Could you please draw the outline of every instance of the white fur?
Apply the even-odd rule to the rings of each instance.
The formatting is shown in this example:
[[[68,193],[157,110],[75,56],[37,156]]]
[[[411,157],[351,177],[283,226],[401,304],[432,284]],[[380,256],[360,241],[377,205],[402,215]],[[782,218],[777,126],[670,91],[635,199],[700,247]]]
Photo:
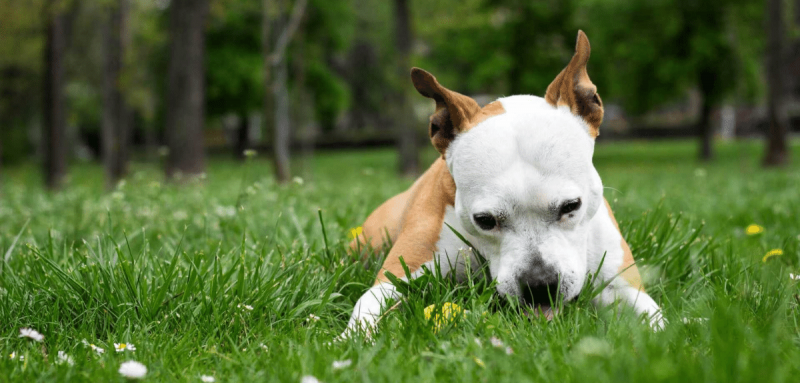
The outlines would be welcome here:
[[[524,282],[537,283],[558,280],[563,298],[571,299],[580,293],[588,274],[597,270],[605,254],[596,283],[600,284],[611,281],[595,300],[597,305],[606,305],[619,301],[632,306],[637,313],[647,314],[656,329],[663,325],[659,307],[647,294],[632,287],[623,279],[616,277],[624,256],[620,236],[603,201],[602,182],[592,163],[594,140],[588,135],[589,127],[582,119],[572,114],[568,108],[553,108],[542,98],[534,96],[513,96],[498,100],[503,106],[505,113],[491,117],[455,139],[447,149],[447,165],[456,183],[455,207],[447,207],[444,221],[465,237],[488,260],[491,276],[498,281],[498,291],[501,295],[521,297]],[[443,273],[455,272],[460,279],[466,276],[467,264],[474,270],[478,267],[474,254],[452,231],[447,225],[443,225],[436,245],[438,262]],[[398,298],[399,294],[388,282],[374,286],[359,299],[346,333],[359,325],[373,326],[387,297]],[[473,221],[473,214],[486,212],[505,217],[503,226],[490,231],[481,230]],[[582,206],[572,216],[558,217],[552,209],[573,198],[581,198]]]

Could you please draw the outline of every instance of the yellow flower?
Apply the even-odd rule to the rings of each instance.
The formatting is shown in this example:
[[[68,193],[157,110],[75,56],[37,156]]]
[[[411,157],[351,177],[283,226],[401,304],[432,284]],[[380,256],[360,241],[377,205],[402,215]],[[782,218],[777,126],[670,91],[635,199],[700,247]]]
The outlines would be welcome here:
[[[762,262],[767,262],[767,261],[770,257],[783,255],[784,253],[782,249],[772,249],[766,253],[762,259]]]
[[[350,231],[350,235],[352,239],[356,239],[358,236],[362,235],[363,231],[363,227],[359,226],[360,227],[351,228]]]
[[[473,359],[476,364],[482,368],[485,368],[485,364],[480,358],[474,357]]]
[[[761,226],[756,224],[750,224],[745,230],[746,234],[749,235],[755,235],[763,233],[765,231],[764,227]]]
[[[436,314],[434,317],[433,314],[436,309],[436,305],[430,305],[424,309],[425,319],[429,321],[433,319],[436,331],[445,325],[454,321],[456,317],[462,314],[464,310],[456,304],[447,302],[442,305],[441,314]]]

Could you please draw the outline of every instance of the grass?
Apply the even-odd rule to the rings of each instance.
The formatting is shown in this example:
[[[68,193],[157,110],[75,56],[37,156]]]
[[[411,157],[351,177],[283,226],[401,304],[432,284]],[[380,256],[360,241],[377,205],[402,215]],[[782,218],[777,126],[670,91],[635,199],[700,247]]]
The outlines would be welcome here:
[[[584,302],[570,305],[552,322],[524,317],[501,303],[483,284],[459,285],[433,274],[410,286],[408,300],[386,315],[373,344],[360,338],[329,344],[344,328],[355,301],[373,281],[380,262],[360,263],[346,253],[347,232],[384,200],[412,183],[394,176],[394,154],[389,151],[322,153],[308,163],[301,180],[279,187],[270,179],[268,163],[258,158],[244,165],[220,159],[211,162],[206,179],[181,186],[163,183],[157,165],[135,164],[131,176],[112,193],[103,193],[102,170],[96,165],[75,165],[65,192],[43,193],[34,164],[5,169],[0,212],[0,381],[122,381],[117,368],[131,358],[148,366],[148,381],[199,381],[201,375],[215,376],[218,382],[255,381],[298,381],[307,374],[325,381],[608,381],[793,381],[800,372],[798,285],[788,274],[800,272],[799,158],[786,170],[764,170],[759,167],[761,142],[721,143],[715,163],[697,164],[692,142],[599,144],[594,160],[607,188],[606,195],[639,262],[649,292],[662,306],[670,325],[657,334],[619,307],[597,309]],[[454,302],[469,310],[462,319],[435,331],[422,312],[427,305]],[[17,337],[24,326],[45,334],[40,344]],[[114,342],[134,343],[136,352],[114,353]],[[75,365],[55,364],[59,349],[74,357]],[[765,227],[763,234],[746,235],[745,228],[752,223]],[[81,343],[83,339],[107,350],[100,356]],[[761,257],[776,247],[785,253],[763,262]],[[335,371],[333,361],[349,359],[353,365]],[[491,346],[490,337],[499,339],[514,352]],[[26,357],[22,361],[8,357],[12,352]]]

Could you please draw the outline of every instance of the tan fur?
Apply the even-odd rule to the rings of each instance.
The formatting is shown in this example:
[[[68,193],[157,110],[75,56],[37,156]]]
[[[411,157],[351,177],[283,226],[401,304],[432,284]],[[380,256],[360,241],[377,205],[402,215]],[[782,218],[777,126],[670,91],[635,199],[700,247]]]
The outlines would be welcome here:
[[[633,287],[641,291],[644,291],[644,287],[641,282],[641,277],[635,264],[635,261],[629,246],[623,236],[620,245],[622,248],[624,253],[623,264],[619,267],[618,272],[621,272],[621,277],[629,283]],[[610,217],[620,234],[622,236],[620,229],[618,224],[614,216],[611,208],[607,200],[605,198],[604,201]]]
[[[602,101],[596,91],[596,87],[590,80],[586,68],[591,52],[589,41],[583,31],[579,31],[574,55],[570,62],[547,88],[545,99],[548,103],[556,107],[561,106],[568,106],[572,113],[583,118],[590,129],[589,134],[595,139],[599,134],[599,127],[602,122],[604,113]]]

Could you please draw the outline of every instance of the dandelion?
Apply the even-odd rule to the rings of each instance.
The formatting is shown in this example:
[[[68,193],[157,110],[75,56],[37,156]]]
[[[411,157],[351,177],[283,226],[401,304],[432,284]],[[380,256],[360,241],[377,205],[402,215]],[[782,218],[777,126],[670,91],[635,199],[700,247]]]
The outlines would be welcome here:
[[[57,355],[56,364],[59,365],[65,364],[65,363],[71,366],[74,365],[74,361],[72,357],[64,352],[65,351],[58,351]]]
[[[474,357],[473,358],[474,362],[479,366],[482,368],[485,368],[485,363],[480,358]]]
[[[749,235],[755,235],[763,233],[765,231],[764,227],[761,226],[756,224],[752,224],[748,226],[747,226],[745,230],[746,234]]]
[[[768,259],[774,256],[780,256],[784,254],[783,250],[781,249],[772,249],[766,253],[762,259],[762,262],[767,262]]]
[[[320,383],[320,381],[315,377],[310,375],[306,375],[301,378],[301,383]]]
[[[356,239],[358,236],[362,235],[363,231],[363,227],[359,226],[358,227],[352,228],[350,230],[350,236],[352,239]]]
[[[130,379],[142,379],[147,374],[147,370],[146,366],[141,363],[136,361],[131,360],[125,362],[120,365],[118,372],[124,377]]]
[[[442,305],[441,314],[433,315],[436,309],[436,305],[430,305],[424,309],[424,313],[425,319],[429,321],[433,320],[436,330],[437,330],[449,323],[453,322],[457,316],[461,315],[464,311],[461,307],[456,304],[449,302],[447,302]]]
[[[205,375],[201,375],[200,379],[201,379],[202,382],[209,383],[213,383],[216,381],[214,377],[212,376]]]
[[[31,339],[37,342],[42,342],[44,338],[42,334],[37,331],[30,328],[21,328],[19,337],[26,337]]]
[[[134,344],[130,343],[114,343],[115,351],[117,352],[132,351],[136,351]]]
[[[332,366],[334,370],[336,370],[346,368],[352,365],[352,360],[348,359],[347,360],[337,361],[333,361]]]

